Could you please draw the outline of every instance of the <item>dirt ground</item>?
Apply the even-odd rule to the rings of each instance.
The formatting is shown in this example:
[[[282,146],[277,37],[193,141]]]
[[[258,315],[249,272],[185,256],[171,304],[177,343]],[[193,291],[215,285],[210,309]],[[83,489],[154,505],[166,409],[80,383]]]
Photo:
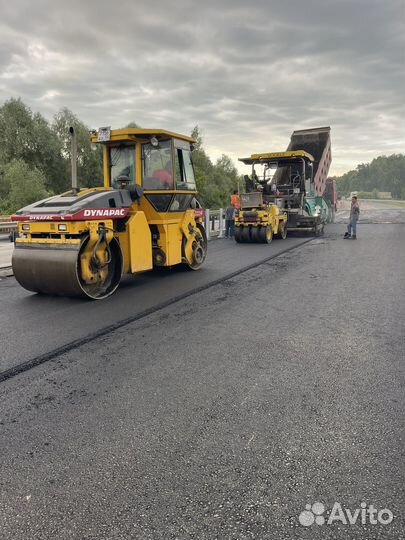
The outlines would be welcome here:
[[[405,223],[405,201],[373,200],[359,200],[360,210],[360,218],[359,223]],[[335,221],[337,223],[346,223],[349,217],[350,205],[350,201],[345,200],[341,200],[336,214]]]

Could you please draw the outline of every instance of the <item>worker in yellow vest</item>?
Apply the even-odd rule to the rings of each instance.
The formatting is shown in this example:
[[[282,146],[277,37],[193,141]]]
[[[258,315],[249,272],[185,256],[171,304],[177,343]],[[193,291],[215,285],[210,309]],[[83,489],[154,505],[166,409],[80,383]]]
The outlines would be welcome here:
[[[240,209],[240,197],[237,190],[235,190],[231,196],[231,204],[236,210]]]

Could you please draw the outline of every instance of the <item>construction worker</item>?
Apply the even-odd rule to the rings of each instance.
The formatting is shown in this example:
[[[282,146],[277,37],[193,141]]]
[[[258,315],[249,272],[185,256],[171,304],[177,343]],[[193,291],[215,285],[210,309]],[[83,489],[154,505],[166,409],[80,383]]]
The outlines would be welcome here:
[[[357,196],[353,196],[352,199],[350,212],[349,221],[347,228],[347,231],[344,236],[345,239],[355,239],[357,238],[356,234],[357,230],[357,222],[359,218],[360,212],[359,203],[358,205]]]
[[[173,189],[173,179],[171,163],[172,162],[168,161],[164,168],[153,171],[152,177],[158,179],[160,182],[160,186],[156,189]]]
[[[236,208],[233,206],[229,206],[231,207],[226,208],[225,215],[225,238],[232,238],[234,235],[234,228],[235,218]]]
[[[237,190],[234,190],[233,194],[231,196],[231,204],[235,209],[239,210],[240,208],[240,197]]]

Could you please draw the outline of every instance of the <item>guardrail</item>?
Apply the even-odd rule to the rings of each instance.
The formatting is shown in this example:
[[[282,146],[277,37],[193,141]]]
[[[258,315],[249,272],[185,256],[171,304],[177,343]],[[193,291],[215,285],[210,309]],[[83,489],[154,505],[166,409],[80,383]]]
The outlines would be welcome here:
[[[216,210],[205,209],[205,227],[208,240],[215,238],[223,238],[225,230],[225,218],[224,209],[220,208],[222,209]]]
[[[10,222],[0,222],[0,234],[4,234],[9,233],[16,231],[17,231],[17,223],[15,222]]]
[[[13,240],[15,235],[17,232],[18,226],[16,222],[12,222],[11,220],[11,216],[7,215],[7,216],[2,215],[4,216],[0,216],[0,234],[9,234],[10,236],[10,240]]]

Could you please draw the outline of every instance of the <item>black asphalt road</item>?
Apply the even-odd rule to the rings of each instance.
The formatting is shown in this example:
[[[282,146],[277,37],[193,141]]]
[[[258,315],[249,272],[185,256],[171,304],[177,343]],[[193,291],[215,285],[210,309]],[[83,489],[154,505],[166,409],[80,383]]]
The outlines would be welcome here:
[[[148,273],[135,277],[126,277],[117,292],[111,297],[102,301],[92,301],[77,299],[43,296],[26,291],[12,277],[0,280],[0,341],[2,345],[0,352],[0,373],[33,358],[47,353],[90,335],[118,322],[136,316],[161,304],[193,290],[197,287],[203,287],[226,276],[307,241],[312,237],[304,234],[291,236],[285,240],[274,240],[270,245],[238,245],[232,240],[216,240],[209,243],[209,255],[203,267],[197,272],[186,271],[180,268],[166,269],[159,272]]]
[[[343,240],[337,229],[288,253],[105,335],[1,384],[0,538],[6,540],[196,539],[200,540],[327,539],[401,539],[405,538],[404,445],[405,225],[368,225],[358,229],[358,241]],[[337,522],[302,526],[298,515],[315,502],[324,504],[326,521],[335,502],[355,515],[361,504],[392,512],[394,521],[385,525],[358,518],[354,525]],[[109,309],[133,300],[142,285],[125,287]],[[18,294],[9,284],[14,301],[36,306],[40,300]],[[91,318],[104,304],[82,304]],[[72,312],[74,307],[62,301],[60,313]],[[58,299],[44,305],[58,314]],[[29,319],[18,323],[23,336]],[[180,277],[163,278],[169,285]]]

